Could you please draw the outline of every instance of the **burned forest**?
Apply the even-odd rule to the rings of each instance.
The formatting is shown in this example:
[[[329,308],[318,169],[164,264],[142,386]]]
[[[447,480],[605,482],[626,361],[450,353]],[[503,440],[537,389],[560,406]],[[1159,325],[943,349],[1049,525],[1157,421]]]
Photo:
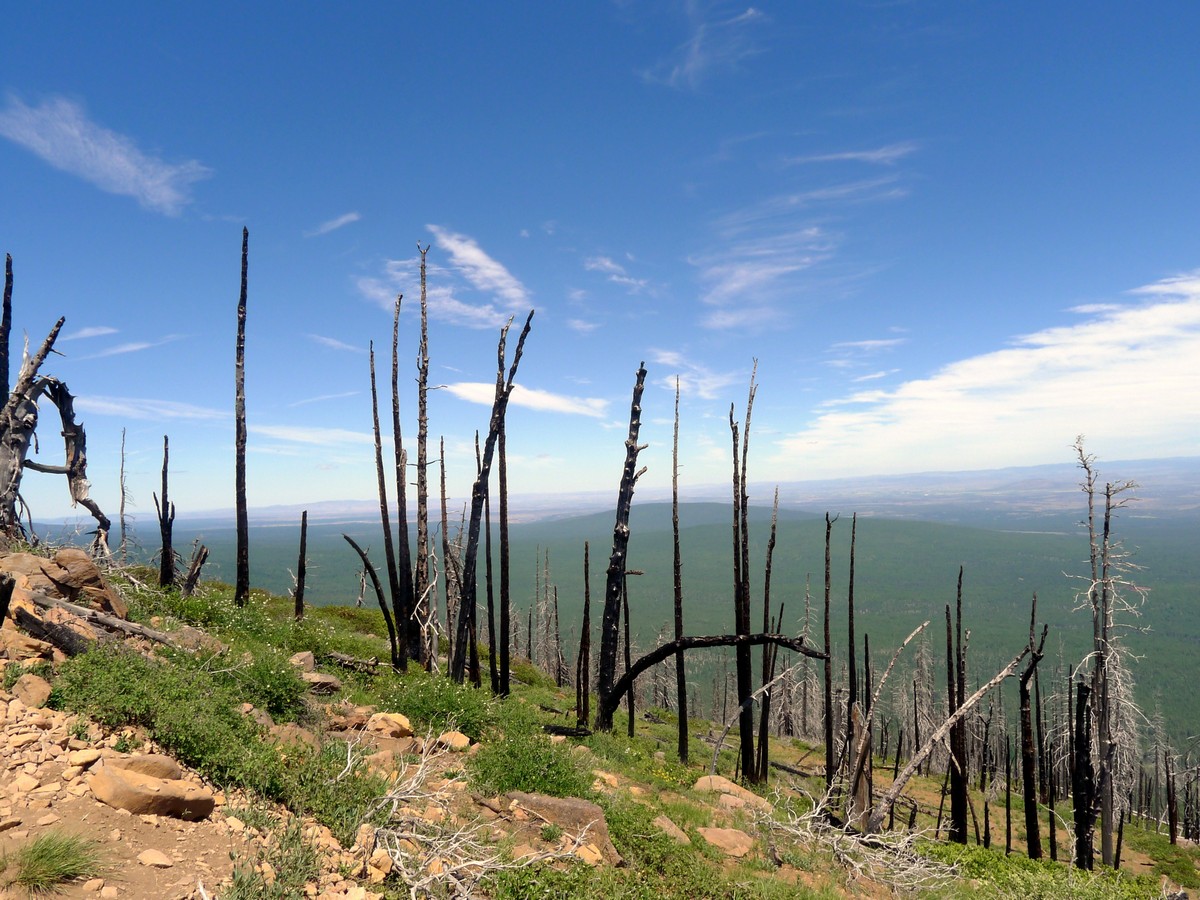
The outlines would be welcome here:
[[[1157,724],[1135,686],[1138,662],[1128,643],[1147,593],[1121,537],[1121,515],[1137,494],[1133,481],[1108,482],[1081,436],[1069,450],[1079,471],[1082,572],[1062,576],[1071,615],[1089,635],[1087,652],[1071,657],[1044,615],[1053,598],[1030,592],[1024,639],[1006,647],[972,645],[972,625],[990,614],[973,600],[973,571],[963,566],[939,574],[945,589],[933,619],[905,622],[903,641],[884,646],[864,605],[859,560],[875,551],[867,516],[832,509],[805,534],[823,535],[823,571],[780,573],[794,531],[780,526],[780,496],[753,496],[752,417],[760,386],[753,360],[743,410],[729,402],[726,574],[719,631],[699,629],[683,575],[694,563],[680,514],[680,478],[687,465],[676,376],[671,454],[670,555],[651,558],[638,547],[643,418],[671,413],[647,408],[647,364],[631,359],[632,385],[624,441],[611,441],[613,508],[604,546],[588,540],[552,564],[582,570],[581,592],[558,590],[548,548],[539,548],[534,572],[513,570],[505,420],[521,375],[539,364],[535,311],[503,323],[496,335],[494,391],[489,412],[477,425],[469,498],[447,497],[447,453],[431,411],[429,246],[418,245],[419,297],[394,299],[390,379],[377,378],[374,335],[361,380],[369,391],[378,519],[373,541],[344,533],[344,567],[356,569],[386,633],[386,660],[339,657],[337,665],[358,673],[417,669],[504,702],[534,672],[570,697],[544,730],[570,741],[644,729],[647,722],[670,721],[677,736],[663,759],[739,783],[761,794],[797,778],[807,779],[819,828],[859,845],[920,834],[955,844],[1003,847],[1083,869],[1121,868],[1125,836],[1133,829],[1168,829],[1170,842],[1200,840],[1200,755]],[[67,386],[49,373],[62,319],[14,366],[9,350],[14,294],[13,260],[7,257],[0,342],[4,405],[0,415],[0,531],[9,546],[38,544],[33,517],[20,492],[25,477],[63,477],[71,501],[92,516],[86,548],[100,567],[126,567],[125,486],[121,475],[120,545],[110,549],[111,523],[90,495],[85,431]],[[249,231],[244,231],[235,313],[236,606],[252,602],[247,495],[246,357],[254,355],[254,333],[247,334]],[[161,480],[155,492],[157,584],[187,596],[196,591],[209,552],[198,542],[187,560],[175,548],[169,435],[162,436]],[[302,517],[292,600],[297,628],[305,621],[308,511]],[[639,577],[651,568],[670,580],[669,618],[647,614],[647,593]],[[416,410],[403,408],[399,380],[412,376],[418,385]],[[62,462],[44,463],[33,457],[56,442],[63,437]],[[405,302],[418,306],[416,334],[401,327]],[[799,760],[776,751],[802,743],[809,748]]]

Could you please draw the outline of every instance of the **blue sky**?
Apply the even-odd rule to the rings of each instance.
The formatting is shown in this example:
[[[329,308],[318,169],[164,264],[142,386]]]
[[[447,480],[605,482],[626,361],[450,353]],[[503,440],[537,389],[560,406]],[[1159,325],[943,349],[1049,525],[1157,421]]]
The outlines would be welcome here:
[[[120,429],[127,428],[129,483],[139,517],[152,517],[163,434],[172,441],[172,495],[182,512],[232,506],[234,328],[242,225],[251,238],[247,379],[251,506],[372,496],[367,348],[373,339],[388,360],[393,298],[405,293],[401,330],[404,427],[415,434],[416,244],[430,244],[432,436],[445,435],[451,491],[461,499],[472,474],[471,435],[486,427],[499,324],[537,309],[508,423],[514,492],[616,490],[634,370],[646,360],[644,486],[668,486],[673,382],[681,381],[683,487],[726,479],[731,401],[742,418],[753,359],[761,382],[753,418],[751,479],[760,482],[1063,462],[1077,433],[1105,459],[1196,455],[1200,440],[1200,250],[1197,233],[1200,84],[1194,55],[1200,8],[1190,4],[956,2],[355,4],[22,4],[5,11],[7,47],[0,61],[0,248],[15,257],[15,355],[24,331],[36,345],[60,314],[68,321],[47,371],[68,382],[88,431],[94,497],[115,512]],[[62,480],[30,473],[24,492],[39,516],[66,511]],[[61,453],[49,409],[38,459],[55,463]]]

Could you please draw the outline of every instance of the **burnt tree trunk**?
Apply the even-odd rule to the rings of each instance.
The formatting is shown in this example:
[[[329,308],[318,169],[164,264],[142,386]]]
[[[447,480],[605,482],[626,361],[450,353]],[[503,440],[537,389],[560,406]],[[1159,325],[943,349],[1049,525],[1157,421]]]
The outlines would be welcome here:
[[[1027,851],[1030,859],[1041,859],[1042,854],[1037,803],[1037,780],[1038,768],[1030,686],[1030,682],[1043,655],[1048,626],[1043,629],[1040,643],[1034,647],[1037,597],[1035,593],[1031,605],[1031,616],[1029,638],[1031,657],[1019,680],[1020,726],[1020,742],[1024,812],[1027,840]]]
[[[504,376],[505,346],[508,324],[502,330],[497,350],[498,366],[496,392],[479,474],[473,486],[467,542],[463,557],[458,626],[450,669],[451,678],[462,683],[466,661],[466,645],[474,628],[475,612],[477,601],[477,558],[484,499],[496,446],[503,424],[507,408],[514,386],[515,378],[534,314],[531,310],[521,331],[506,380]]]
[[[236,580],[234,601],[237,606],[243,606],[248,598],[250,588],[249,559],[248,514],[246,491],[246,455],[247,433],[245,401],[245,328],[247,309],[248,243],[248,228],[243,228],[240,293],[237,314],[237,332],[235,356],[235,494],[236,516]]]
[[[431,670],[437,650],[436,645],[430,649],[422,623],[429,620],[429,533],[427,447],[428,423],[427,399],[429,366],[428,337],[427,271],[426,258],[429,247],[422,248],[418,242],[420,258],[421,314],[421,336],[418,354],[418,420],[416,481],[417,497],[417,555],[414,579],[414,608],[407,624],[410,652],[417,652],[419,660],[427,670]]]
[[[735,633],[741,635],[750,634],[750,607],[747,460],[752,410],[756,387],[753,373],[749,390],[746,417],[742,431],[739,462],[738,428],[733,416],[733,406],[730,407],[729,420],[733,444],[733,538],[734,574]],[[753,692],[752,652],[749,646],[738,646],[735,653],[735,666],[739,707],[740,764],[743,780],[753,783],[760,781],[755,750],[755,733],[753,707],[746,702]]]
[[[294,619],[298,622],[302,620],[304,615],[304,597],[306,573],[307,527],[307,510],[303,510],[302,514],[300,532],[300,542],[297,568],[296,583],[294,593]]]
[[[393,614],[397,629],[397,651],[400,671],[406,671],[409,653],[409,633],[407,625],[412,619],[414,585],[407,508],[407,454],[403,446],[400,413],[398,374],[399,365],[398,354],[399,319],[403,296],[398,294],[394,309],[392,338],[391,379],[393,443],[397,500],[398,531],[397,564],[399,583],[399,593],[392,596]]]
[[[6,254],[2,312],[0,312],[0,398],[7,400],[10,390],[10,366],[9,355],[12,315],[13,269],[11,254]]]
[[[510,554],[508,509],[506,439],[505,424],[501,421],[497,444],[498,464],[500,576],[499,695],[508,697],[510,690],[511,616],[510,579]]]
[[[584,597],[580,644],[576,681],[577,695],[576,702],[577,724],[582,727],[590,720],[591,636],[590,611],[590,571],[589,544],[585,540],[584,551]]]
[[[679,500],[678,481],[679,459],[679,413],[680,383],[677,375],[675,396],[672,463],[672,510],[673,556],[674,620],[676,641],[683,638],[683,607],[682,568],[679,523]],[[685,658],[682,650],[676,654],[675,660],[677,708],[677,751],[680,761],[686,765],[689,754],[688,740],[689,736]]]
[[[157,495],[153,495],[158,519],[161,542],[159,580],[159,585],[163,587],[174,585],[176,576],[174,551],[172,545],[172,534],[175,511],[174,504],[169,501],[168,492],[169,445],[168,436],[164,436],[163,462],[161,480],[162,497],[160,501]]]
[[[1076,688],[1074,729],[1075,761],[1072,777],[1075,840],[1074,863],[1077,868],[1091,871],[1094,865],[1094,829],[1096,816],[1094,772],[1091,757],[1091,722],[1090,687],[1084,680],[1080,680]]]
[[[825,544],[823,645],[824,651],[823,688],[826,795],[832,795],[836,767],[833,728],[832,671],[830,615],[831,589],[831,543],[832,527],[835,519],[831,519],[827,511],[825,518]]]
[[[391,526],[382,448],[373,342],[369,346],[369,370],[374,448],[374,452],[379,510],[383,536],[384,556],[393,611],[397,610],[401,604],[400,597],[399,577]],[[404,671],[407,662],[397,652],[393,652],[392,665]],[[398,613],[395,620],[401,621]],[[402,522],[402,528],[407,529]]]
[[[394,623],[385,600],[383,589],[377,574],[366,552],[347,533],[342,536],[360,558],[365,573],[370,579],[387,628],[393,667],[398,669],[398,639],[397,627],[398,623]]]
[[[208,548],[197,540],[193,545],[193,550],[188,567],[180,593],[182,597],[189,597],[193,595],[198,585],[201,575],[203,566],[207,561],[209,554]]]
[[[615,677],[621,612],[622,586],[624,582],[630,534],[629,521],[635,485],[642,471],[637,469],[638,454],[645,448],[637,443],[641,424],[641,400],[647,373],[642,362],[637,371],[631,404],[628,436],[625,443],[626,457],[618,494],[612,551],[606,575],[605,603],[603,608],[598,680],[599,707],[595,727],[599,731],[610,731],[612,727],[612,714],[616,706],[612,697],[616,681]]]

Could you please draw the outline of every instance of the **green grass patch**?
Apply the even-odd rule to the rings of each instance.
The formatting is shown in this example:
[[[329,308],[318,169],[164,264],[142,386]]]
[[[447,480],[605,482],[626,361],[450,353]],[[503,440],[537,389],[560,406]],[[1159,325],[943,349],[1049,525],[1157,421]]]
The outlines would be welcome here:
[[[540,793],[560,797],[591,797],[592,775],[566,745],[552,743],[545,734],[507,733],[503,737],[486,740],[475,755],[468,760],[467,769],[471,782],[480,790],[493,795],[515,790]]]
[[[55,830],[46,832],[18,848],[15,852],[0,858],[0,871],[5,874],[4,885],[22,888],[31,895],[43,895],[57,892],[67,883],[93,877],[104,871],[103,857],[98,842]]]

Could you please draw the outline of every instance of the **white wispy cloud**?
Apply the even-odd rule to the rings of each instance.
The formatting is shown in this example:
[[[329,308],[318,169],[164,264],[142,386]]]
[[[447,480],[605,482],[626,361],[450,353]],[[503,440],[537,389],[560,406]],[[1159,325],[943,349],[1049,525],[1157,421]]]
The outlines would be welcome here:
[[[674,88],[697,89],[713,72],[734,70],[742,60],[757,53],[759,49],[753,38],[754,29],[767,21],[765,15],[752,6],[735,15],[722,17],[697,4],[689,4],[687,8],[689,32],[687,39],[666,58],[641,74],[647,81],[664,84]]]
[[[333,400],[343,399],[359,395],[361,391],[347,391],[338,393],[325,394],[299,400],[288,404],[288,408]]]
[[[544,411],[580,415],[601,419],[606,413],[609,400],[597,398],[583,398],[557,394],[548,391],[515,385],[509,400],[509,405]],[[495,397],[495,383],[461,382],[447,385],[443,388],[453,395],[468,402],[491,406]]]
[[[58,342],[62,342],[106,336],[118,333],[118,329],[108,326],[93,326],[82,328],[76,331],[69,333],[58,338]]]
[[[867,339],[854,341],[836,342],[830,348],[836,351],[858,351],[869,353],[896,347],[906,342],[906,338],[895,338],[891,339]]]
[[[585,270],[603,273],[607,276],[609,281],[624,287],[632,294],[636,294],[645,287],[647,283],[645,279],[634,278],[628,274],[625,268],[607,256],[595,256],[585,259],[584,264]]]
[[[1200,409],[1191,401],[1200,391],[1200,370],[1194,364],[1200,352],[1200,271],[1161,281],[1133,292],[1142,301],[1118,306],[1106,304],[1077,324],[1046,329],[1017,337],[1005,348],[948,364],[927,378],[906,381],[893,389],[861,391],[824,403],[807,427],[780,442],[775,463],[805,477],[947,469],[969,469],[1040,463],[1069,456],[1068,446],[1077,434],[1086,434],[1091,448],[1109,458],[1193,454],[1200,443]]]
[[[664,367],[668,374],[653,379],[654,383],[673,392],[678,378],[681,396],[693,396],[705,400],[720,399],[725,389],[736,382],[743,380],[744,375],[732,372],[717,372],[706,366],[690,359],[679,351],[660,349],[650,349],[649,354],[650,360],[653,364]]]
[[[84,413],[139,420],[172,420],[205,421],[229,419],[231,413],[227,410],[218,410],[175,401],[157,399],[83,395],[77,398],[75,405],[78,410]]]
[[[53,167],[76,176],[109,193],[133,197],[145,208],[169,215],[178,215],[191,200],[191,185],[212,173],[195,159],[173,164],[141,151],[132,139],[93,122],[80,104],[63,97],[51,97],[33,108],[11,93],[4,109],[0,111],[0,135],[29,150]]]
[[[472,237],[453,232],[431,223],[427,228],[433,236],[438,247],[450,255],[451,264],[471,286],[480,291],[495,294],[503,300],[506,306],[519,307],[528,305],[529,293],[523,284],[517,279],[500,263],[485,252]]]
[[[479,329],[500,327],[511,318],[513,312],[499,308],[493,303],[472,304],[462,300],[456,294],[455,271],[430,263],[427,267],[427,300],[430,319],[444,323]],[[400,292],[413,301],[405,300],[401,310],[412,315],[419,307],[419,258],[414,258],[386,261],[381,276],[361,276],[354,281],[360,293],[389,313],[393,312],[396,295]]]
[[[282,425],[262,425],[248,424],[249,433],[289,443],[327,447],[364,444],[373,445],[373,436],[369,433],[336,428],[320,427],[305,425],[298,426]]]
[[[580,334],[588,334],[600,327],[598,323],[588,321],[580,319],[569,319],[566,323],[568,327]]]
[[[361,216],[358,212],[352,211],[325,222],[312,231],[305,232],[305,237],[314,237],[324,235],[360,220]]]
[[[364,348],[355,346],[331,337],[310,333],[305,336],[312,341],[323,346],[334,350],[364,354],[368,351]]]
[[[919,145],[911,140],[891,144],[869,150],[849,151],[793,157],[786,161],[791,164],[799,164],[829,162],[862,162],[881,165],[892,165],[917,151]]]
[[[92,360],[138,352],[157,347],[179,340],[182,336],[173,334],[166,336],[155,341],[136,341],[123,343],[79,358],[81,360]]]

